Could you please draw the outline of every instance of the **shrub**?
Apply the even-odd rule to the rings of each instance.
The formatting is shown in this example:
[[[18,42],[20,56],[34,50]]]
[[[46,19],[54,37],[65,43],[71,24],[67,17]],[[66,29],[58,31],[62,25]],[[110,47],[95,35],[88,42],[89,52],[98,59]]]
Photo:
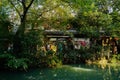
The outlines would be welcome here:
[[[28,62],[29,60],[25,58],[19,58],[19,59],[12,55],[13,54],[7,53],[2,53],[4,54],[0,54],[0,62],[1,68],[9,69],[16,70],[26,70],[28,67]]]
[[[118,54],[117,57],[118,60],[120,60],[120,54]]]
[[[14,58],[10,60],[9,60],[7,64],[9,68],[14,69],[14,70],[19,69],[24,70],[22,69],[27,70],[28,68],[28,62],[27,64],[28,59],[22,58],[18,59]]]
[[[0,64],[1,66],[0,67],[3,68],[8,67],[6,65],[8,62],[10,60],[14,58],[15,58],[15,57],[8,53],[0,53]]]
[[[61,65],[62,63],[62,62],[58,57],[54,51],[50,50],[46,52],[46,57],[45,55],[46,59],[45,65],[48,67],[53,67],[51,68],[56,67],[57,67]]]

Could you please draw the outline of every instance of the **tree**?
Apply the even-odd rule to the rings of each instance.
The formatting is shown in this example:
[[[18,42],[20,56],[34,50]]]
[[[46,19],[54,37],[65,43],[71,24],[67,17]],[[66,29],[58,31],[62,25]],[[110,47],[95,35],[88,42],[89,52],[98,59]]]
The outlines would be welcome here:
[[[23,38],[24,34],[26,21],[27,19],[27,15],[29,10],[31,6],[35,0],[29,0],[31,1],[25,0],[8,0],[8,2],[12,5],[14,9],[12,10],[14,10],[18,13],[14,13],[17,15],[18,14],[20,20],[20,24],[19,28],[16,33],[14,39],[14,52],[16,53],[20,53],[22,50],[22,46],[21,39]]]
[[[96,5],[98,6],[98,10],[102,12],[111,16],[112,20],[111,25],[106,29],[106,33],[110,35],[110,36],[119,37],[118,33],[120,33],[119,29],[120,27],[119,28],[120,23],[119,25],[120,18],[119,17],[120,13],[119,15],[120,7],[119,9],[120,5],[119,7],[120,1],[112,0],[100,0],[98,1],[97,1]]]
[[[110,4],[111,9],[111,13],[110,14],[112,17],[112,22],[110,30],[111,36],[116,37],[120,37],[119,35],[120,31],[119,32],[120,26],[120,12],[119,14],[120,8],[120,4],[119,6],[120,2],[120,1],[115,2],[117,1],[115,0],[111,0],[111,4],[110,2],[111,6]]]
[[[32,24],[32,28],[36,26],[38,26],[43,22],[44,22],[53,27],[53,25],[59,28],[60,30],[60,28],[64,28],[64,25],[67,25],[68,13],[70,18],[71,14],[72,9],[68,6],[69,5],[60,0],[43,0],[45,1],[41,0],[16,0],[12,1],[14,0],[8,0],[8,2],[12,5],[10,6],[16,16],[13,17],[18,17],[18,20],[16,21],[19,21],[20,25],[16,33],[14,41],[14,45],[15,45],[14,49],[16,50],[17,49],[21,49],[17,47],[22,47],[22,43],[21,42],[24,36],[25,31],[27,26],[31,26]],[[56,24],[59,20],[60,22],[61,23],[56,25]],[[17,53],[20,51],[15,51],[15,53]],[[60,27],[57,26],[59,25]],[[60,26],[62,25],[63,27]],[[44,20],[45,18],[45,22]],[[62,21],[63,20],[65,21]]]
[[[99,11],[99,10],[93,1],[92,3],[91,1],[91,4],[88,4],[80,7],[80,9],[76,17],[72,23],[72,24],[76,24],[75,27],[77,27],[79,30],[81,34],[87,34],[84,36],[91,37],[99,37],[100,35],[100,29],[104,29],[105,30],[110,26],[112,19],[110,15],[108,14],[103,13]]]
[[[30,8],[34,1],[34,0],[29,1],[27,0],[18,0],[14,1],[12,0],[8,0],[15,9],[18,14],[20,18],[20,26],[17,32],[17,34],[21,35],[21,37],[24,33],[25,29],[25,24],[27,16],[27,14]],[[17,4],[19,4],[21,8],[20,9],[19,11],[19,6],[15,4],[19,3]],[[18,7],[17,8],[17,6],[18,6]],[[21,10],[22,10],[22,11],[21,12]]]

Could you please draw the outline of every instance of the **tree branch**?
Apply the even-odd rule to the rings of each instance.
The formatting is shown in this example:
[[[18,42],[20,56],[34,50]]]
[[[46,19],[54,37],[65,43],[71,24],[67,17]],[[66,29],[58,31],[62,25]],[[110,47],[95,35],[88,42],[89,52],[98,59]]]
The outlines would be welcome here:
[[[25,0],[22,0],[21,2],[23,6],[23,10],[26,9]]]
[[[7,1],[10,2],[10,3],[15,9],[19,16],[21,16],[20,11],[15,7],[14,3],[10,0]]]
[[[21,22],[24,22],[26,19],[26,15],[28,11],[28,10],[32,4],[34,0],[31,0],[28,6],[26,6],[26,1],[25,0],[21,0],[23,1],[21,2],[23,6],[23,13],[21,18]]]
[[[35,0],[31,0],[30,4],[25,8],[28,10],[34,1]]]
[[[51,11],[56,8],[60,6],[58,5],[56,5],[56,6],[50,9],[42,11],[39,15],[40,16],[41,16],[45,13]]]

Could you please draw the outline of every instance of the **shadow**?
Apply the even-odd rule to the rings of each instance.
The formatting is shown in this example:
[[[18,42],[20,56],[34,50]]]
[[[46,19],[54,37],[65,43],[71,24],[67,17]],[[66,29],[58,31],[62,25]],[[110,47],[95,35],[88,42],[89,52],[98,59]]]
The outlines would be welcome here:
[[[30,70],[27,72],[14,72],[16,73],[12,72],[0,72],[0,80],[120,80],[120,67],[117,67],[107,66],[103,69],[99,67],[101,66],[95,65],[91,65],[80,64],[76,65],[63,65],[62,67],[54,68],[48,68],[36,69]]]

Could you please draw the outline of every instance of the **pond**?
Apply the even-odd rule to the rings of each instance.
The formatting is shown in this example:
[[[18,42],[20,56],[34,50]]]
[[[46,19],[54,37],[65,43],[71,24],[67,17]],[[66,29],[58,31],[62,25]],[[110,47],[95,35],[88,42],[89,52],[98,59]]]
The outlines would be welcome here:
[[[1,70],[0,75],[0,80],[120,80],[120,67],[118,66],[109,66],[103,67],[96,65],[91,65],[79,64],[77,65],[63,65],[62,67],[56,68],[52,68],[36,69],[30,70],[26,72],[5,72],[7,71],[3,72]]]

